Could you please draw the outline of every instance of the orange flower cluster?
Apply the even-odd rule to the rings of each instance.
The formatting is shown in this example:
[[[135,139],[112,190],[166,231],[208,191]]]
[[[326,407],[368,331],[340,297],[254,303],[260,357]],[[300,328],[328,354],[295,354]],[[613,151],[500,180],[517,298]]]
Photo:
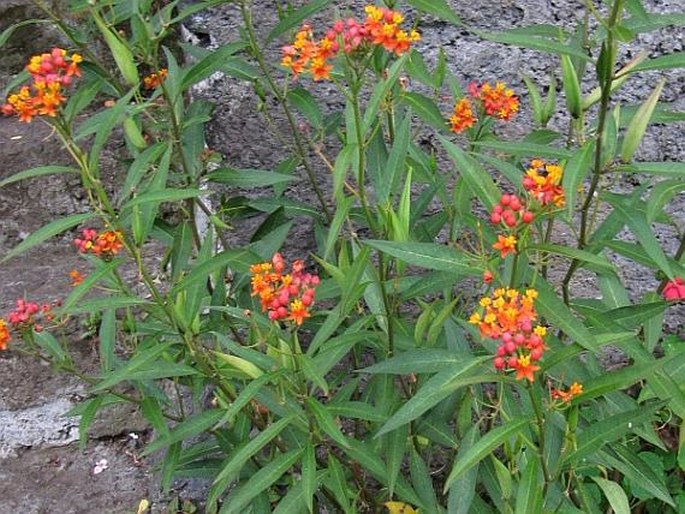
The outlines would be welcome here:
[[[144,89],[150,90],[155,89],[161,85],[165,79],[167,75],[167,69],[162,67],[158,72],[154,72],[148,75],[143,78],[143,83]]]
[[[452,115],[449,120],[450,124],[450,130],[455,133],[460,133],[473,126],[477,121],[472,109],[471,103],[469,99],[465,97],[463,97],[455,104]]]
[[[531,161],[530,167],[526,171],[522,183],[526,191],[543,206],[553,203],[557,207],[563,207],[565,203],[565,195],[561,183],[563,172],[562,168],[558,165],[546,163],[538,158]]]
[[[568,390],[557,389],[553,388],[550,393],[552,400],[558,400],[564,403],[569,403],[573,398],[578,396],[583,393],[583,385],[576,382],[571,384]]]
[[[547,348],[544,343],[546,327],[532,324],[537,320],[537,314],[533,304],[538,295],[537,290],[529,289],[522,293],[514,289],[497,288],[490,297],[483,297],[480,302],[483,312],[474,312],[468,322],[478,326],[482,337],[501,341],[493,361],[494,367],[498,370],[516,370],[516,380],[525,379],[534,382],[534,373],[540,369],[535,363],[539,361]]]
[[[292,263],[292,269],[290,273],[286,273],[286,264],[281,254],[276,252],[271,261],[250,266],[252,290],[252,296],[258,296],[260,301],[263,312],[267,312],[270,320],[275,321],[284,319],[293,322],[298,326],[302,324],[306,318],[311,316],[310,309],[314,303],[315,289],[320,281],[318,275],[313,275],[304,271],[304,264],[303,260],[297,260]]]
[[[473,82],[467,87],[470,98],[464,97],[458,100],[454,106],[453,113],[449,120],[451,132],[460,133],[473,126],[478,121],[474,113],[472,101],[478,101],[481,107],[480,113],[506,121],[511,119],[519,110],[519,101],[512,89],[507,89],[504,83],[498,81],[494,88],[487,82],[480,86]]]
[[[114,231],[110,230],[97,233],[96,230],[87,228],[82,231],[82,238],[78,238],[74,239],[74,243],[81,253],[91,253],[106,260],[110,259],[120,251],[123,247],[123,233],[119,230]]]
[[[405,18],[401,13],[386,8],[369,5],[365,9],[367,16],[363,24],[352,18],[336,21],[322,39],[316,40],[310,25],[305,25],[296,33],[294,44],[283,46],[281,65],[290,69],[295,77],[304,72],[310,72],[315,81],[329,79],[333,65],[327,62],[336,56],[342,47],[343,51],[348,54],[365,45],[381,46],[388,51],[400,55],[409,50],[411,44],[420,40],[420,34],[414,30],[407,32],[400,27]]]
[[[511,89],[506,88],[506,85],[502,82],[497,82],[493,87],[487,82],[480,86],[475,83],[471,83],[468,87],[469,94],[474,98],[481,101],[486,115],[508,121],[519,109],[519,102],[518,98]]]
[[[522,225],[530,224],[534,219],[534,215],[531,211],[527,210],[521,200],[516,195],[510,194],[503,194],[499,203],[494,206],[490,215],[490,222],[494,225],[503,225],[506,230],[515,231]],[[493,249],[497,250],[501,252],[501,258],[505,258],[510,253],[516,253],[517,237],[512,233],[505,235],[498,235],[498,241],[493,244]]]
[[[11,338],[9,330],[6,323],[4,319],[0,318],[0,351],[6,350],[9,342]]]
[[[81,76],[78,64],[82,62],[82,57],[75,52],[68,57],[66,49],[55,48],[49,53],[45,53],[31,57],[26,69],[31,74],[32,82],[30,86],[23,86],[17,93],[11,94],[1,109],[4,115],[17,115],[22,122],[31,122],[34,116],[43,115],[53,117],[57,115],[58,109],[66,99],[63,94],[63,88],[70,85],[74,76]]]

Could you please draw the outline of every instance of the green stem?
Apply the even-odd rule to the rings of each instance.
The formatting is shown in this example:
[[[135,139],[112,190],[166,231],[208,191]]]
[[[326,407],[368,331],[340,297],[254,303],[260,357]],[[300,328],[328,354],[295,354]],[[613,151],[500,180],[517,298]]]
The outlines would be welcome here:
[[[545,435],[544,433],[545,423],[540,402],[540,396],[533,393],[532,387],[530,383],[527,383],[526,386],[534,411],[538,428],[538,455],[540,462],[544,480],[543,489],[541,495],[544,499],[548,485],[552,480],[545,458]]]
[[[256,60],[258,65],[272,92],[282,107],[290,128],[293,139],[296,152],[307,174],[310,184],[314,191],[320,204],[325,217],[329,223],[333,220],[333,216],[329,209],[323,193],[318,184],[316,173],[309,160],[302,137],[294,116],[289,107],[285,96],[280,93],[278,86],[271,74],[268,66],[265,60],[256,36],[252,20],[251,12],[247,6],[247,2],[243,0],[240,3],[241,14],[243,19],[244,26],[252,54]]]

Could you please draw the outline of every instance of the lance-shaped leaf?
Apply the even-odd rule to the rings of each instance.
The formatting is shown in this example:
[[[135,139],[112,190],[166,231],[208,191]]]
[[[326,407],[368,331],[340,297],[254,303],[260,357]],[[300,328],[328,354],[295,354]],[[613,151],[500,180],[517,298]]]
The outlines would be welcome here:
[[[465,473],[470,469],[492,453],[495,449],[501,445],[507,440],[518,432],[532,420],[523,417],[511,420],[492,430],[470,447],[463,455],[459,455],[445,483],[444,490],[446,492],[450,489],[451,485]]]
[[[467,275],[480,275],[480,270],[470,266],[465,256],[456,250],[446,246],[430,243],[406,243],[378,240],[367,240],[363,243],[409,264],[429,269],[447,271]]]
[[[623,162],[629,162],[632,158],[639,146],[641,142],[658,101],[662,90],[665,83],[665,79],[661,79],[657,84],[654,90],[647,99],[640,107],[635,114],[628,127],[625,134],[621,151],[621,158]]]

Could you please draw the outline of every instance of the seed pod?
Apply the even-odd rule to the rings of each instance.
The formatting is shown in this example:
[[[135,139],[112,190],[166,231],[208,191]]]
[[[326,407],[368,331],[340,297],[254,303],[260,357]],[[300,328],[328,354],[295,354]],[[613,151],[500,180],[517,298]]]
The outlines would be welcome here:
[[[561,58],[563,85],[566,97],[566,101],[568,110],[573,117],[577,119],[581,116],[582,112],[581,92],[578,77],[575,69],[568,55],[562,55]]]

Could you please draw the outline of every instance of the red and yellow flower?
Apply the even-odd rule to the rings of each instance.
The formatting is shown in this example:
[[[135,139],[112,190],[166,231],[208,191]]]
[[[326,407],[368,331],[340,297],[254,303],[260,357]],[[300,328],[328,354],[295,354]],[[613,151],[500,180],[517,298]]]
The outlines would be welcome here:
[[[8,344],[11,339],[10,333],[6,323],[4,319],[0,318],[0,351],[7,349]]]
[[[477,120],[473,112],[471,102],[467,97],[463,97],[455,104],[452,115],[449,120],[450,124],[450,130],[455,133],[460,133],[475,125]]]
[[[529,194],[543,206],[545,206],[551,203],[558,207],[563,207],[565,203],[565,195],[561,183],[563,175],[563,169],[559,166],[555,164],[547,163],[539,159],[533,159],[529,168],[526,171],[522,181],[523,186]]]

